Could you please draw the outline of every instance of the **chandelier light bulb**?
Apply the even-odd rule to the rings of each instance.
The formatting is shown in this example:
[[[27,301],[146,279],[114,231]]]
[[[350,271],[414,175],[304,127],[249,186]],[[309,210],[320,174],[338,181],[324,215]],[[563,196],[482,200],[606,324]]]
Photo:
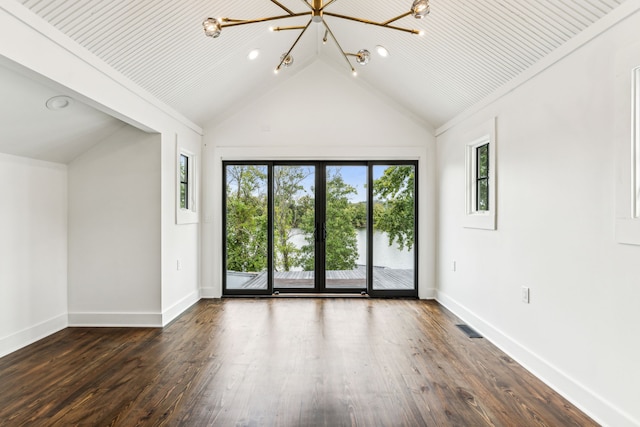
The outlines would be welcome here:
[[[414,18],[418,19],[422,19],[430,13],[430,8],[428,0],[414,0],[411,9],[411,13]]]
[[[363,66],[368,64],[370,59],[370,53],[367,49],[362,49],[357,52],[356,57],[356,63]]]
[[[204,29],[205,35],[209,37],[216,38],[220,36],[221,32],[221,27],[220,20],[214,18],[208,17],[202,24]]]
[[[293,63],[294,61],[293,56],[289,55],[287,55],[286,53],[282,55],[280,59],[282,63],[282,67],[283,66],[286,68],[290,67]]]

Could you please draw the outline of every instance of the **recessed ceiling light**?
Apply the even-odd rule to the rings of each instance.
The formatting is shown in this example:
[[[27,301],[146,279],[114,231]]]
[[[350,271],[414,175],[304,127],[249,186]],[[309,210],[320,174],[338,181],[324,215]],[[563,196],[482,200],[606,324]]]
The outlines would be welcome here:
[[[66,108],[72,104],[72,98],[65,96],[54,96],[46,101],[46,107],[51,110],[60,110]]]
[[[378,45],[375,48],[378,55],[384,58],[388,57],[389,56],[389,52],[388,51],[384,46]]]
[[[249,52],[248,57],[249,60],[254,60],[259,56],[260,52],[260,50],[258,49],[254,49]]]

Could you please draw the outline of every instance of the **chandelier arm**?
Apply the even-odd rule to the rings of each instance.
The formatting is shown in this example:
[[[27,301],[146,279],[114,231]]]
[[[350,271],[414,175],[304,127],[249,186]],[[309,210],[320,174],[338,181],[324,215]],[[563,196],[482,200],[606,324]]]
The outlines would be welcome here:
[[[331,0],[329,1],[325,4],[323,5],[321,10],[324,11],[325,8],[337,0]]]
[[[289,9],[276,0],[271,0],[271,2],[275,4],[285,11],[291,15],[295,14]]]
[[[298,36],[291,47],[287,52],[282,58],[280,62],[276,68],[276,71],[280,70],[280,69],[282,65],[286,59],[290,54],[308,28],[312,21],[311,19],[307,24]]]
[[[408,12],[386,21],[381,24],[385,26],[400,19],[410,15],[413,12],[409,11]]]
[[[344,15],[328,12],[324,12],[324,16],[330,16],[342,19],[354,21],[362,23],[367,24],[378,26],[395,30],[409,33],[414,34],[420,34],[420,30],[411,29],[389,25],[384,23],[381,23],[359,18]]]
[[[301,30],[305,28],[305,26],[288,26],[284,27],[275,27],[271,30],[277,32],[277,31],[296,30]]]
[[[284,19],[302,16],[306,16],[311,14],[311,12],[306,12],[302,13],[296,13],[289,15],[284,15],[261,18],[249,20],[239,20],[223,19],[224,22],[231,22],[226,24],[221,24],[222,29],[223,28],[237,26],[248,24],[264,22],[275,20]]]
[[[349,60],[346,53],[345,52],[342,48],[331,30],[324,19],[323,18],[322,22],[326,29],[328,33],[331,37],[340,51],[343,56],[345,60],[348,64],[353,74],[354,72],[355,74],[355,69]]]

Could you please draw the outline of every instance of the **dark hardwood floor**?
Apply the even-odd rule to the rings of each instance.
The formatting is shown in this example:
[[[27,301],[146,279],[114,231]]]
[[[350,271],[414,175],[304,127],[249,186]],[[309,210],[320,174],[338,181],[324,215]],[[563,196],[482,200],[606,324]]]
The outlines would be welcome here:
[[[595,423],[484,339],[469,339],[455,325],[457,319],[435,302],[408,300],[378,300],[359,298],[332,298],[310,299],[280,298],[276,299],[246,299],[202,300],[165,329],[70,328],[0,359],[0,426],[65,426],[144,426],[148,425],[191,426],[589,426]]]

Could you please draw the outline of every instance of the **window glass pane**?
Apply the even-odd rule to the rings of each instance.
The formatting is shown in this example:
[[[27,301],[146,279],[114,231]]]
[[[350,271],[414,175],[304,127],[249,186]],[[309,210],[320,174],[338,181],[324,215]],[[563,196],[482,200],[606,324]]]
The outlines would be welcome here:
[[[411,165],[393,165],[389,166],[374,166],[373,171],[373,250],[373,290],[402,290],[415,289],[414,268],[415,188],[415,167]]]
[[[188,157],[185,155],[181,154],[180,157],[180,181],[183,182],[188,182]]]
[[[483,178],[488,177],[489,169],[489,150],[488,152],[489,144],[484,145],[477,148],[477,178]]]
[[[188,203],[187,199],[188,195],[188,184],[184,183],[180,183],[180,208],[183,209],[188,209]]]
[[[273,228],[274,261],[273,284],[274,289],[281,288],[315,288],[315,243],[314,232],[316,227],[315,214],[315,167],[302,165],[289,166],[289,165],[273,167],[273,195],[274,199]]]
[[[326,278],[326,288],[351,288],[366,289],[367,259],[367,166],[327,166],[326,171],[326,229],[327,227],[325,260]]]
[[[485,178],[477,181],[477,211],[489,211],[489,180]]]
[[[266,165],[226,165],[226,176],[226,289],[267,289],[268,218],[268,185],[267,176],[268,170]]]

